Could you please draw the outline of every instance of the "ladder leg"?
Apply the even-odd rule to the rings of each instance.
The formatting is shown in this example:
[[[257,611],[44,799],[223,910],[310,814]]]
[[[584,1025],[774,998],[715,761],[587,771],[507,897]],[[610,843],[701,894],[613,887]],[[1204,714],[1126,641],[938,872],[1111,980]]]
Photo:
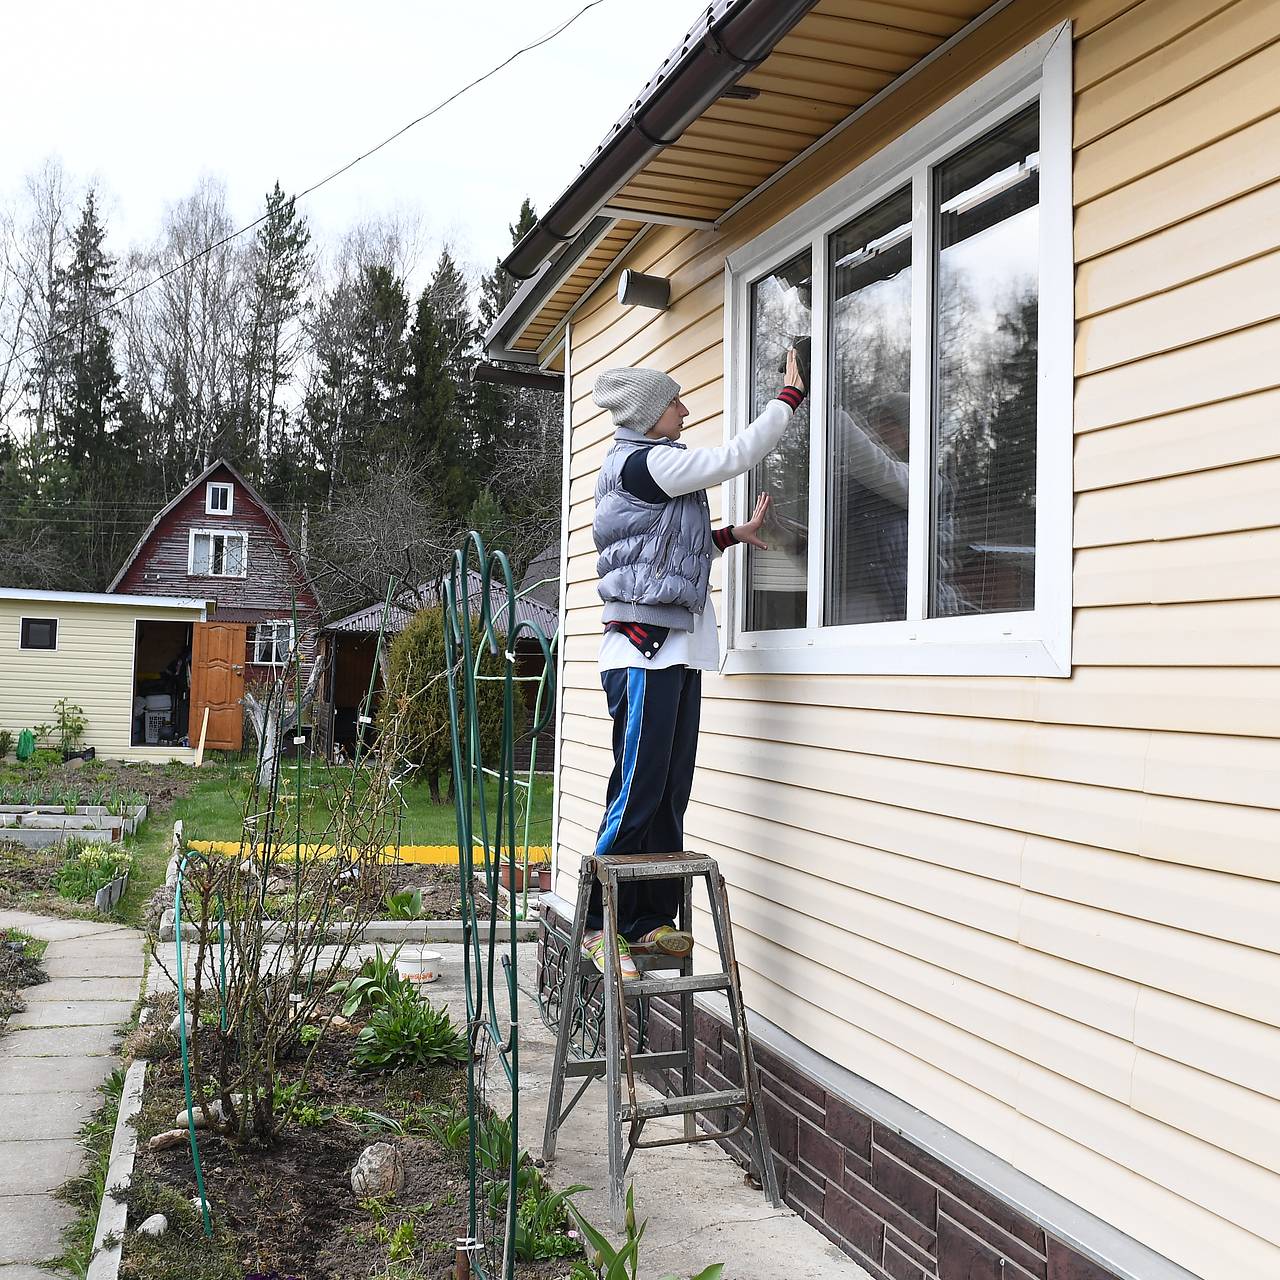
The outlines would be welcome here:
[[[730,929],[726,885],[718,871],[707,876],[712,915],[720,945],[724,968],[730,979],[730,1009],[738,1046],[742,1083],[751,1104],[750,1123],[760,1180],[771,1205],[776,1208],[782,1205],[766,1126],[763,1119],[759,1078],[749,1034],[741,991],[739,972]]]
[[[594,859],[584,859],[580,874],[576,912],[570,932],[571,940],[565,962],[557,1038],[550,1083],[543,1143],[543,1160],[549,1162],[554,1159],[560,1122],[569,1045],[581,976],[581,949],[585,926],[585,917],[594,875]]]
[[[681,1046],[684,1057],[682,1072],[682,1093],[687,1096],[695,1093],[694,1052],[694,1001],[692,992],[685,992],[680,995],[681,1017]],[[692,931],[692,875],[684,875],[679,920],[680,931]],[[685,1139],[693,1140],[697,1132],[696,1115],[691,1112],[685,1114],[683,1123]],[[679,968],[682,974],[687,975],[693,972],[692,951]]]
[[[625,1217],[623,1183],[625,1169],[622,1134],[620,1018],[626,1015],[619,1002],[617,899],[617,883],[611,872],[606,872],[602,884],[605,936],[605,973],[604,986],[607,1132],[611,1224],[615,1231],[623,1230]]]

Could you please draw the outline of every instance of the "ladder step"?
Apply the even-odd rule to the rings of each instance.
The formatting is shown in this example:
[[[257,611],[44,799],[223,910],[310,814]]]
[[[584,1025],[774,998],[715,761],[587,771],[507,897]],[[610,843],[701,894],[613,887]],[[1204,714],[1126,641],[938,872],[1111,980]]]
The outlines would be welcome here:
[[[633,1110],[629,1103],[624,1103],[622,1109],[623,1120],[656,1118],[744,1105],[747,1100],[746,1090],[736,1089],[695,1095],[669,1097],[640,1103]]]
[[[688,975],[672,978],[645,978],[623,982],[623,992],[627,997],[645,995],[718,990],[729,990],[730,976],[725,972]]]
[[[655,1053],[639,1053],[633,1055],[632,1062],[637,1069],[663,1069],[683,1066],[686,1059],[682,1051]],[[606,1059],[602,1057],[566,1061],[564,1075],[569,1078],[588,1076],[604,1076],[606,1068]]]
[[[674,878],[690,876],[702,876],[715,873],[717,869],[716,860],[705,856],[673,854],[669,855],[602,855],[595,860],[601,872],[608,870],[618,880],[628,880],[658,878]]]

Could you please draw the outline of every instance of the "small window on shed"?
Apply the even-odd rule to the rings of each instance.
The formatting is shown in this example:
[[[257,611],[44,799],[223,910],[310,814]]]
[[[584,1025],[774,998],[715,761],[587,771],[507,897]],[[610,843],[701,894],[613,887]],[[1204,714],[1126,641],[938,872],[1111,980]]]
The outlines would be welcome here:
[[[57,636],[58,620],[53,618],[25,618],[21,618],[20,640],[20,648],[26,650],[57,650]]]
[[[233,486],[228,483],[209,482],[206,488],[206,512],[210,514],[231,514],[233,510]]]

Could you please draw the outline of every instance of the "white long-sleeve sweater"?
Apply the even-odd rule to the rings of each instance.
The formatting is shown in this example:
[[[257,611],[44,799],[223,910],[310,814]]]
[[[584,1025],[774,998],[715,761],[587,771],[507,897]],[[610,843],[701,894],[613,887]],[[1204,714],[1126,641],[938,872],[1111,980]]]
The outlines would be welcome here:
[[[662,491],[673,498],[726,482],[754,467],[777,446],[794,413],[786,402],[774,398],[748,427],[723,446],[697,449],[654,448],[644,451],[650,476]],[[661,651],[646,659],[620,631],[606,630],[602,638],[598,664],[599,671],[631,667],[659,669],[680,665],[703,671],[717,671],[721,662],[718,623],[710,595],[703,610],[696,616],[690,632],[670,631]]]

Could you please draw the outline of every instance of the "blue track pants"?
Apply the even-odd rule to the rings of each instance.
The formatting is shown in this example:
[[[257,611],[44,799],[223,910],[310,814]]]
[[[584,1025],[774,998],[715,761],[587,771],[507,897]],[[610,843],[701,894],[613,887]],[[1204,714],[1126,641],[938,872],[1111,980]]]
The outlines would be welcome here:
[[[609,780],[605,814],[599,832],[595,854],[683,852],[683,821],[690,795],[696,759],[700,712],[701,672],[679,665],[661,669],[621,668],[601,673],[612,719],[614,766]],[[676,921],[682,884],[677,878],[624,883],[619,886],[619,929],[622,936],[633,942],[658,925]],[[593,886],[585,925],[598,930],[603,924],[599,882]]]

